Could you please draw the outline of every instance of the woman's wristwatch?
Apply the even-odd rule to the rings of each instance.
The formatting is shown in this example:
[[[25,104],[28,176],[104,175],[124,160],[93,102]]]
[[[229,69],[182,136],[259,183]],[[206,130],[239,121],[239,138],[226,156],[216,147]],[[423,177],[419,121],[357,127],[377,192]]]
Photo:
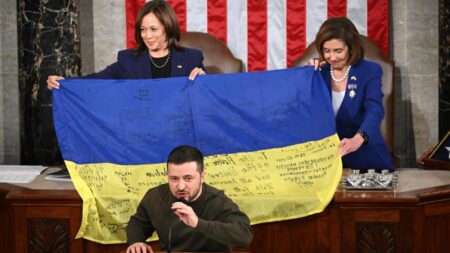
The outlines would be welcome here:
[[[360,129],[357,133],[361,135],[361,136],[364,140],[363,144],[361,145],[364,145],[368,143],[369,139],[368,135],[363,131],[361,130]]]

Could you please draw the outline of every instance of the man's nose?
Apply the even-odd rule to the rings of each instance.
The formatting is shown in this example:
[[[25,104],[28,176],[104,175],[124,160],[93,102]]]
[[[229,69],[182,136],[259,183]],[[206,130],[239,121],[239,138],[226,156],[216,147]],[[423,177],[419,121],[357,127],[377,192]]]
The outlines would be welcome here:
[[[185,186],[185,182],[182,180],[180,180],[178,184],[178,190],[184,190]]]

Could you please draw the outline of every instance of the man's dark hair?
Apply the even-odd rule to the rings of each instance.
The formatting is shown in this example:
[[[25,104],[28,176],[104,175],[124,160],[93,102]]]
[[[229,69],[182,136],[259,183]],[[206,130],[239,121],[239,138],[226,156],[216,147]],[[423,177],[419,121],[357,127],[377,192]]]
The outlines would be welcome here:
[[[163,26],[165,31],[169,49],[178,48],[177,42],[180,40],[180,34],[179,23],[176,16],[175,12],[168,2],[164,0],[153,0],[146,3],[139,11],[136,18],[135,23],[135,40],[137,44],[135,51],[135,53],[140,54],[148,49],[147,48],[141,36],[141,26],[143,17],[152,12]]]
[[[189,162],[195,161],[197,165],[197,170],[199,173],[203,173],[204,167],[204,159],[202,154],[201,151],[194,147],[186,145],[182,145],[173,149],[170,153],[167,160],[167,169],[169,163],[179,165],[184,163]]]

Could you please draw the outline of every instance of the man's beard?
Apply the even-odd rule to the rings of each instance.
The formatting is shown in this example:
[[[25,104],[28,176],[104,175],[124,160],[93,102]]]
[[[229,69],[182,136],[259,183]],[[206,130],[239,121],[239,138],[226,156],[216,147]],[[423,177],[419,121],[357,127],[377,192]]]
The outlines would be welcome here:
[[[196,192],[191,196],[187,196],[189,197],[185,200],[189,202],[196,200],[197,199],[198,199],[199,196],[202,188],[202,182],[200,182],[199,187],[198,187]]]

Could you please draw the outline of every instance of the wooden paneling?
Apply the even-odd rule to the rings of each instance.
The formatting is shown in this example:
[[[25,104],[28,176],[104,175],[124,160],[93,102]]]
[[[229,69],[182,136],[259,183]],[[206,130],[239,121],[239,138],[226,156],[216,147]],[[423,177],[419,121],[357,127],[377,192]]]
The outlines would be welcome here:
[[[9,190],[0,187],[0,252],[14,252],[13,250],[14,234],[9,232],[13,230],[13,223],[14,219],[11,216],[11,211],[9,210],[9,206],[6,201],[5,198],[9,191]]]
[[[39,219],[36,218],[32,219],[28,219],[27,229],[28,231],[27,237],[28,253],[44,253],[48,252],[59,253],[65,253],[70,252],[71,247],[70,226],[70,219]]]
[[[275,252],[327,252],[336,253],[369,252],[413,252],[417,253],[428,252],[446,252],[450,247],[450,186],[442,186],[409,192],[336,192],[334,199],[323,212],[298,219],[253,225],[254,238],[250,247],[236,250],[238,252],[270,253]],[[0,226],[0,252],[59,252],[116,253],[126,250],[126,244],[104,245],[82,239],[75,239],[81,222],[82,202],[76,191],[50,190],[30,190],[6,184],[0,184],[0,221],[6,226]],[[152,242],[152,247],[158,251],[157,242]]]
[[[379,208],[368,209],[366,208],[343,208],[343,225],[342,229],[343,239],[343,252],[397,252],[399,235],[400,210]]]
[[[429,240],[432,240],[433,243],[427,244],[426,251],[430,253],[435,253],[446,252],[450,251],[450,204],[446,203],[439,203],[435,205],[431,205],[426,207],[424,223],[423,236]]]

